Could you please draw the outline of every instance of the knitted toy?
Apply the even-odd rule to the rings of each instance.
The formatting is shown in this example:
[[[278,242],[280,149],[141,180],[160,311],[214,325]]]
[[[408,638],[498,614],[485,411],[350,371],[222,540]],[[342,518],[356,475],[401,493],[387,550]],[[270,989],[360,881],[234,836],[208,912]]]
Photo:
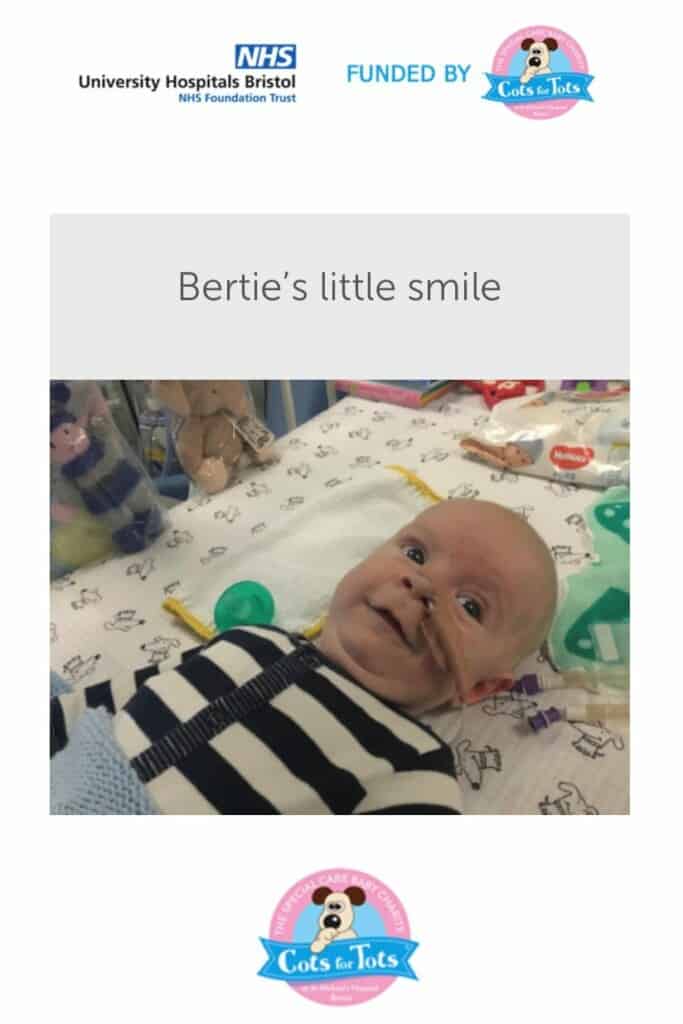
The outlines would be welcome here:
[[[51,459],[63,479],[74,486],[88,512],[100,523],[106,525],[115,546],[125,554],[140,551],[159,535],[162,529],[161,511],[154,488],[143,472],[128,456],[106,411],[106,406],[89,405],[78,418],[68,407],[72,394],[71,388],[63,381],[51,382],[50,450]],[[63,521],[68,520],[68,505],[54,504],[53,518]]]
[[[225,489],[235,473],[242,453],[245,449],[254,462],[263,463],[273,458],[271,448],[274,438],[270,431],[253,415],[247,390],[243,382],[231,380],[187,380],[183,381],[152,381],[152,393],[180,419],[176,435],[176,449],[179,460],[185,471],[205,493],[212,494]]]

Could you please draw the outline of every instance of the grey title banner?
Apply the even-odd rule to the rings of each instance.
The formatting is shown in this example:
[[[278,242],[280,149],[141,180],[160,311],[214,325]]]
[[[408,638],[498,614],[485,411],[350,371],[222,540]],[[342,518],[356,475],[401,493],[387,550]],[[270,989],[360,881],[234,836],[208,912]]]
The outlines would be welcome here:
[[[54,215],[51,225],[51,370],[53,377],[259,377],[282,378],[339,376],[371,378],[591,377],[628,378],[628,217],[615,215],[306,215]]]

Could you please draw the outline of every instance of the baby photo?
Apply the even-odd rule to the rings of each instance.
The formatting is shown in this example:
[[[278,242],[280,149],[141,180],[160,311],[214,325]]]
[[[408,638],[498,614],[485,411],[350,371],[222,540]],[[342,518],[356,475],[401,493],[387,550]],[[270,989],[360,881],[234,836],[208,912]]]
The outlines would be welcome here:
[[[51,381],[50,403],[51,511],[51,643],[50,789],[52,814],[628,814],[629,564],[629,382],[593,380],[341,381]]]

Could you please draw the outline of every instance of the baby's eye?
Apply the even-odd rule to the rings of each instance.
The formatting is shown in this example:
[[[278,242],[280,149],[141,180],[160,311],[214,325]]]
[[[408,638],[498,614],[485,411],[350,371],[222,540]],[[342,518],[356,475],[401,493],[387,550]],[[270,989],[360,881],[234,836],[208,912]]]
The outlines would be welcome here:
[[[481,606],[477,600],[467,595],[458,595],[457,599],[458,601],[469,615],[478,621],[481,621],[482,615],[482,610]]]
[[[402,547],[403,553],[410,559],[418,564],[423,565],[426,560],[426,555],[424,550],[421,546],[414,544],[407,544]]]

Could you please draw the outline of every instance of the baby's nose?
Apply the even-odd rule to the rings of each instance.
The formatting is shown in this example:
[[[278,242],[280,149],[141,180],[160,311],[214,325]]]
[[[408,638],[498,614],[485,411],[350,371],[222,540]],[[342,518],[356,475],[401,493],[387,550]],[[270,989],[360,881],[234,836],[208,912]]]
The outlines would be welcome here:
[[[434,588],[428,579],[420,573],[405,573],[401,579],[401,583],[407,590],[412,591],[415,598],[422,601],[426,608],[429,608],[434,598]]]

